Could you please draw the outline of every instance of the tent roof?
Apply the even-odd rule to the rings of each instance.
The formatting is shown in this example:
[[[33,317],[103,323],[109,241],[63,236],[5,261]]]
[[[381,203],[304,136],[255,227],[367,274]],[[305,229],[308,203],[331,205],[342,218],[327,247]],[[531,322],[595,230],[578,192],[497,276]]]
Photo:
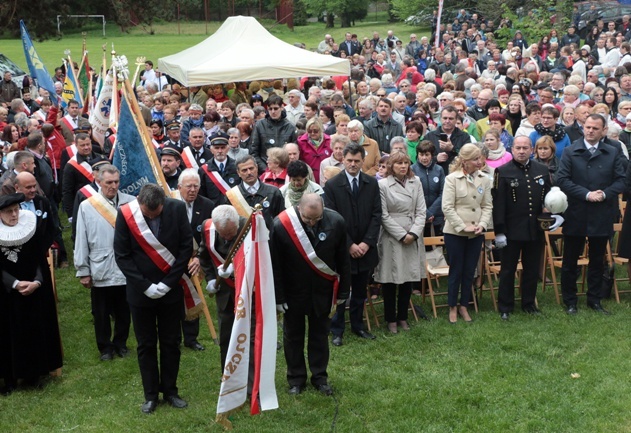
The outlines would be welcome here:
[[[350,75],[350,65],[348,60],[311,52],[284,42],[273,36],[253,17],[236,16],[228,18],[215,33],[200,43],[181,52],[159,59],[158,66],[160,71],[167,74],[186,86],[197,86],[230,82],[292,77]]]

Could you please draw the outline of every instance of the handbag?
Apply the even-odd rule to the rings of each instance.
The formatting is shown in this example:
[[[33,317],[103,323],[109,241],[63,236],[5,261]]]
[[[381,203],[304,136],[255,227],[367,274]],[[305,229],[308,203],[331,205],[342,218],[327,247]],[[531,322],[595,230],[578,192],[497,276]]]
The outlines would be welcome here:
[[[444,255],[443,248],[442,246],[434,246],[432,250],[426,251],[425,255],[428,267],[433,268],[445,268],[449,266]],[[430,236],[435,237],[434,227],[432,224],[430,231]]]

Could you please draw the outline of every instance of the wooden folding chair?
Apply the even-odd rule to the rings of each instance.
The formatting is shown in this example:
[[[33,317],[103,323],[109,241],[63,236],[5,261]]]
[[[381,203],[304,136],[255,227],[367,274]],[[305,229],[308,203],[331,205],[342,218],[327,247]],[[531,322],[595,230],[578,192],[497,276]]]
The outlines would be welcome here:
[[[374,321],[375,327],[379,327],[380,325],[379,317],[383,317],[383,314],[378,314],[375,309],[375,305],[383,305],[383,299],[378,300],[374,300],[371,298],[370,285],[367,289],[367,296],[365,304],[365,318],[367,325],[368,330],[371,331],[370,316]],[[413,316],[415,321],[418,322],[418,316],[415,310],[411,299],[410,298],[409,306],[408,310],[411,310]]]
[[[560,227],[553,232],[545,231],[545,243],[547,264],[544,270],[544,281],[543,286],[552,285],[554,289],[557,303],[560,304],[561,300],[558,287],[559,285],[556,273],[556,269],[561,269],[563,257],[563,228]],[[584,295],[586,286],[587,265],[589,264],[588,253],[588,242],[586,242],[583,252],[579,257],[577,264],[581,269],[580,283],[581,289],[578,295]],[[546,283],[547,273],[548,269],[550,273],[551,283]],[[557,253],[555,253],[555,248]]]
[[[426,260],[426,270],[427,276],[426,280],[434,318],[437,318],[437,308],[449,307],[447,303],[436,304],[436,296],[447,296],[448,292],[446,290],[442,291],[436,291],[440,289],[440,279],[448,276],[449,272],[449,266],[442,266],[432,267]],[[442,246],[444,249],[444,237],[440,236],[438,237],[424,237],[424,246]],[[475,312],[478,312],[478,308],[475,290],[472,284],[471,290],[473,295],[471,303],[473,304]],[[423,302],[425,299],[425,290],[423,290]]]
[[[620,235],[622,228],[622,223],[614,223],[614,235],[611,247],[608,245],[607,251],[609,263],[611,265],[619,265],[623,267],[626,277],[617,278],[614,271],[613,287],[617,303],[620,303],[620,293],[631,293],[631,288],[624,290],[620,290],[618,283],[624,282],[631,283],[631,277],[628,272],[629,259],[618,256]]]

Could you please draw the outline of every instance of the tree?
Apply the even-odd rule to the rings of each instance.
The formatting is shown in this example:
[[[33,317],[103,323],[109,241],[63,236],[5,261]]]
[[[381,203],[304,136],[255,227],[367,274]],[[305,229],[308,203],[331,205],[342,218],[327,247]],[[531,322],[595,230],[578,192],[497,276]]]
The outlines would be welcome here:
[[[334,26],[334,18],[337,17],[341,20],[341,27],[349,27],[354,24],[355,20],[360,20],[366,17],[368,12],[368,3],[363,0],[303,0],[308,12],[313,15],[320,16],[326,12],[327,20],[327,28]]]

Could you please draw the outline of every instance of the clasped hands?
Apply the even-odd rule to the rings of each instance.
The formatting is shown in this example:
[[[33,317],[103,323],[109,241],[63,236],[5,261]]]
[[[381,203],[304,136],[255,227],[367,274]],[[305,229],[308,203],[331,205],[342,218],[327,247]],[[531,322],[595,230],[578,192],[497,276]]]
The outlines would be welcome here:
[[[148,297],[152,299],[158,299],[162,297],[168,293],[172,289],[161,282],[157,284],[151,284],[147,290],[143,293]]]
[[[482,233],[484,229],[483,227],[477,224],[470,224],[465,227],[464,231],[470,233],[474,233],[472,234],[478,235]]]
[[[34,281],[36,282],[22,281],[18,281],[15,287],[14,288],[22,295],[27,296],[31,294],[38,288],[41,286],[41,283]]]
[[[349,250],[351,257],[357,259],[362,257],[367,253],[369,249],[369,245],[364,242],[359,243],[361,244],[352,244]]]
[[[605,195],[603,191],[601,190],[595,190],[597,191],[592,191],[587,194],[587,201],[592,202],[601,202],[605,200]]]

